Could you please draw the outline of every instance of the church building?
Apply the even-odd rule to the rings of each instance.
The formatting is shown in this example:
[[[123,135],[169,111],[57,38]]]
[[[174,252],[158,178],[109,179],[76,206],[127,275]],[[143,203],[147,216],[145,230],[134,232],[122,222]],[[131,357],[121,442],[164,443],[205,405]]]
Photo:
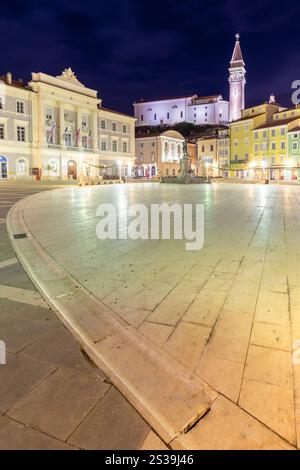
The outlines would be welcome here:
[[[177,97],[173,97],[157,100],[141,100],[134,103],[134,115],[137,127],[146,126],[153,126],[164,125],[171,126],[181,122],[186,122],[198,125],[223,125],[240,118],[241,112],[245,106],[245,86],[246,82],[245,77],[246,71],[240,45],[240,37],[237,33],[236,41],[232,57],[230,62],[229,75],[229,101],[224,100],[221,94],[209,96],[199,96],[196,94]]]

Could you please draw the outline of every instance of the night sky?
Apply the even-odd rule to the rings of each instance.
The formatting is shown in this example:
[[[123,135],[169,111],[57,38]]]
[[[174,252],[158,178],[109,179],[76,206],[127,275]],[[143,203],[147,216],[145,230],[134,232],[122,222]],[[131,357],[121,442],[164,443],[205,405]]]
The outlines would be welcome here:
[[[224,0],[220,2],[192,0],[97,0],[51,0],[47,1],[1,0],[0,18],[1,38],[1,75],[10,70],[15,78],[23,78],[28,81],[32,71],[58,75],[67,67],[71,66],[80,81],[86,85],[99,91],[104,106],[132,114],[132,101],[142,98],[148,99],[197,93],[203,95],[220,93],[228,100],[228,67],[233,49],[235,32],[240,32],[242,49],[247,71],[246,106],[267,100],[273,91],[278,101],[289,107],[292,81],[300,78],[300,1],[277,2],[268,0]]]

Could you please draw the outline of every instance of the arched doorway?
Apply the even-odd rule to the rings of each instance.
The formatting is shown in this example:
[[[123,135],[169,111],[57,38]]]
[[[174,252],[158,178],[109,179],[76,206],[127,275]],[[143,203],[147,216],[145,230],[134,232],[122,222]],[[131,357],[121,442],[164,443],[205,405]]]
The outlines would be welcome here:
[[[28,163],[27,159],[23,158],[19,158],[21,159],[18,159],[16,165],[16,169],[17,177],[22,178],[27,177],[28,175]]]
[[[68,178],[76,180],[77,178],[77,164],[74,160],[70,160],[68,163]]]
[[[8,165],[7,158],[3,156],[0,156],[0,179],[7,179],[8,177]]]

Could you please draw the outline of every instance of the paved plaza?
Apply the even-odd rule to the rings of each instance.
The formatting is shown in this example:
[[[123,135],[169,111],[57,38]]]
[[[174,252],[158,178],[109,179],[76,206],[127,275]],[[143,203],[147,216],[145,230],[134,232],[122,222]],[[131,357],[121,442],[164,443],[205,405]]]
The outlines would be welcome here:
[[[56,449],[60,450],[77,449],[165,449],[165,446],[136,411],[110,382],[102,371],[93,364],[82,351],[78,344],[41,297],[21,267],[13,251],[6,231],[5,218],[10,207],[20,199],[34,193],[55,188],[55,185],[39,184],[5,183],[0,185],[0,245],[0,339],[6,341],[7,351],[6,365],[0,365],[0,449]]]
[[[199,384],[210,398],[206,414],[193,429],[180,438],[188,448],[191,437],[198,442],[200,448],[280,448],[300,445],[300,365],[292,360],[293,344],[300,339],[300,246],[299,242],[300,204],[300,187],[293,186],[217,184],[207,185],[165,185],[141,183],[100,187],[72,187],[42,193],[26,200],[22,211],[27,227],[45,252],[89,293],[97,298],[112,316],[135,331],[139,338],[146,338],[170,365],[177,364]],[[185,251],[183,240],[99,240],[96,236],[97,217],[96,210],[100,203],[113,203],[121,213],[125,203],[143,203],[147,205],[160,202],[201,203],[205,204],[205,245],[201,251]],[[28,399],[14,406],[12,415],[18,422],[26,418]],[[100,353],[117,355],[118,350],[115,344]],[[131,358],[125,373],[140,365]],[[52,377],[51,381],[62,380],[61,372]],[[81,443],[83,433],[75,433]],[[181,448],[175,439],[173,448]],[[155,371],[151,381],[156,382]],[[264,435],[264,445],[259,439]],[[68,434],[67,428],[62,438]]]

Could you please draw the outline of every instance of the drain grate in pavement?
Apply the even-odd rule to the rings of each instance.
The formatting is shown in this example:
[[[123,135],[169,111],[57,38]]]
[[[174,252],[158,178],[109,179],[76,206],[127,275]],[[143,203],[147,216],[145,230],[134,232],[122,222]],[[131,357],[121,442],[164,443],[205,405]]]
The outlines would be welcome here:
[[[13,234],[13,238],[16,239],[22,239],[27,238],[27,234],[25,233],[22,233],[18,234]]]

